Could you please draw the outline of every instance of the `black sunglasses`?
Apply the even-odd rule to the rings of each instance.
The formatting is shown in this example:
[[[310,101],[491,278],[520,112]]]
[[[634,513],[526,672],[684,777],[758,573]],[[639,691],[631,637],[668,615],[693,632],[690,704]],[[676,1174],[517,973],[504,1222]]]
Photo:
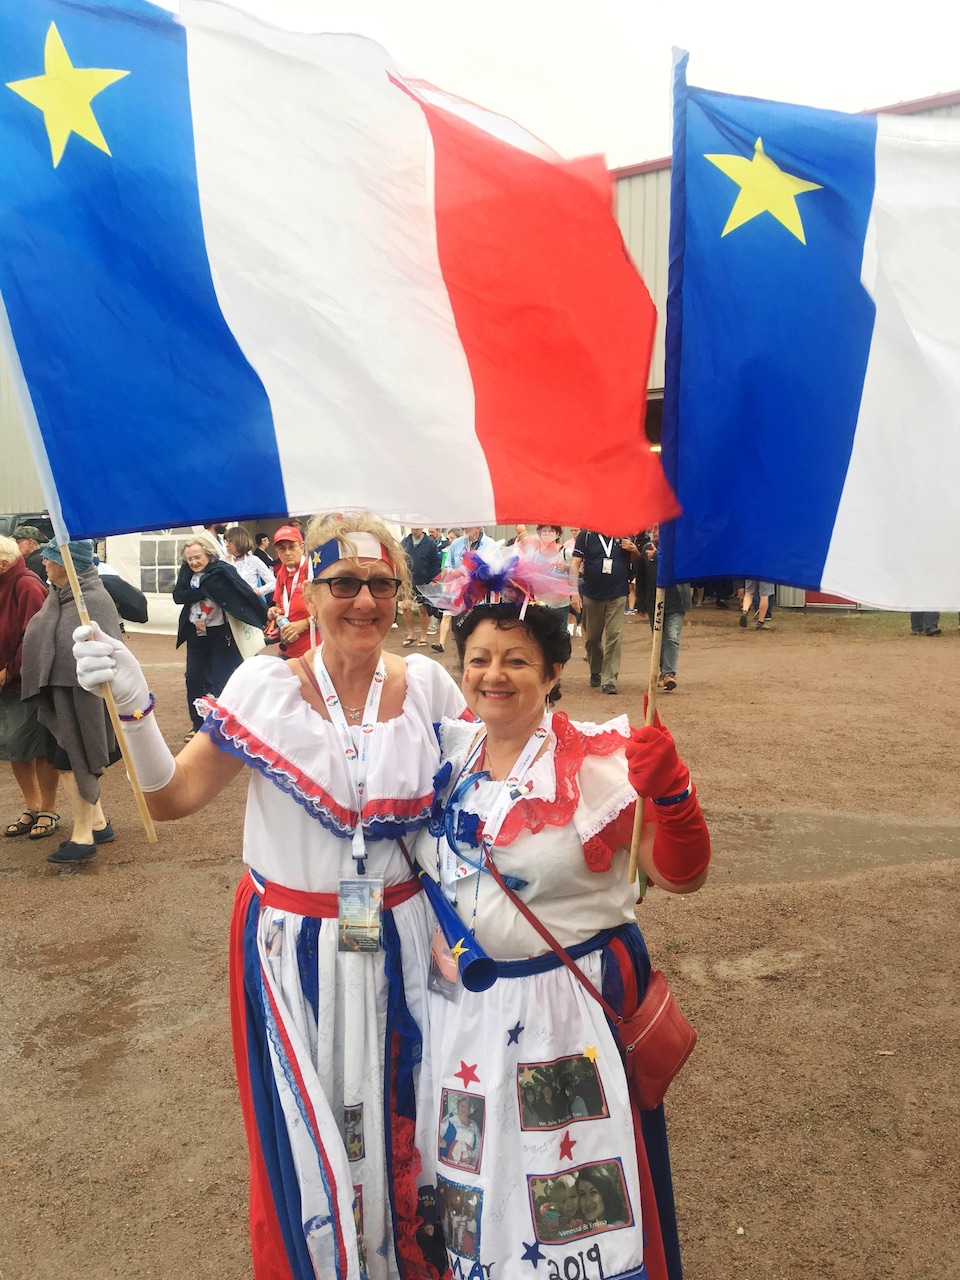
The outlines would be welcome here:
[[[362,587],[366,586],[375,599],[388,599],[395,598],[401,585],[401,580],[390,577],[373,577],[368,579],[349,576],[338,576],[327,578],[317,578],[313,580],[318,583],[325,583],[330,589],[332,596],[344,599],[357,597]]]

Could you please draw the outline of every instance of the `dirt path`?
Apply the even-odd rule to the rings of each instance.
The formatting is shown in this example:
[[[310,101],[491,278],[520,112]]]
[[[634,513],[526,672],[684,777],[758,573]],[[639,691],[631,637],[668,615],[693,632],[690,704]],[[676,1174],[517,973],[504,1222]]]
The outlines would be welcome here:
[[[683,633],[679,689],[663,699],[663,713],[696,777],[714,834],[715,858],[709,885],[692,899],[653,894],[640,910],[648,945],[701,1035],[700,1045],[667,1101],[687,1280],[960,1278],[960,1089],[960,778],[960,633],[949,617],[942,638],[911,638],[904,618],[779,615],[772,635],[739,630],[734,617],[708,607],[695,611]],[[199,817],[161,830],[157,846],[145,844],[122,774],[114,768],[103,788],[119,839],[78,875],[63,876],[45,862],[48,842],[0,840],[0,878],[8,911],[0,949],[0,1124],[0,1280],[142,1280],[248,1280],[246,1161],[230,1057],[225,938],[239,862],[244,786],[242,779]],[[596,719],[636,707],[648,663],[646,624],[629,623],[618,699],[590,691],[579,656],[569,666],[563,705],[573,716]],[[178,743],[187,727],[180,660],[167,637],[136,637],[169,742]],[[8,770],[0,772],[0,812],[12,816],[19,803]]]

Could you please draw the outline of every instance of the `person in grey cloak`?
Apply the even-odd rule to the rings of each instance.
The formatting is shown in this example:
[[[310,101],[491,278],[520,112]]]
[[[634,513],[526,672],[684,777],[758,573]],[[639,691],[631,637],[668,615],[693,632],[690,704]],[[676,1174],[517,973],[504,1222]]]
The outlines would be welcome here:
[[[28,624],[24,637],[21,671],[21,698],[36,705],[39,721],[48,734],[47,760],[58,771],[71,807],[73,834],[47,857],[54,863],[79,863],[95,855],[100,845],[112,841],[116,836],[101,807],[99,779],[109,764],[121,757],[103,699],[82,689],[77,680],[72,635],[80,621],[59,548],[53,539],[41,549],[50,586],[48,598]],[[121,633],[117,608],[102,584],[93,560],[93,543],[87,539],[68,543],[89,614],[109,636],[119,641]]]

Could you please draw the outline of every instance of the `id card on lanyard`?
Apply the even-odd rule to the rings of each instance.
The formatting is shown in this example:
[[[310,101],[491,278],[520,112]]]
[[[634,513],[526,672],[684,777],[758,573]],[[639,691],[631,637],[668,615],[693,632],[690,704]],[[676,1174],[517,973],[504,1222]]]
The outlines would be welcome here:
[[[369,951],[378,949],[382,914],[383,882],[380,878],[358,879],[366,876],[366,852],[363,831],[363,813],[366,791],[366,782],[373,750],[373,741],[386,674],[384,659],[379,660],[368,691],[360,731],[360,748],[356,747],[339,698],[323,662],[322,645],[315,658],[315,672],[328,714],[339,736],[348,772],[354,786],[357,820],[352,839],[352,852],[357,868],[357,878],[341,879],[338,890],[339,949],[346,951]]]
[[[601,566],[601,572],[604,574],[613,574],[613,563],[612,552],[614,541],[613,537],[606,539],[598,533],[597,536],[604,554]]]

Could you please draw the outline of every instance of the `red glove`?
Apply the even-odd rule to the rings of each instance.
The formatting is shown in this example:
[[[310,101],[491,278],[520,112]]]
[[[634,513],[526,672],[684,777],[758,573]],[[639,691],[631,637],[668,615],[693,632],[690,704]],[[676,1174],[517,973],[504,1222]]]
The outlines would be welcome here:
[[[661,806],[650,802],[647,812],[652,808],[657,826],[652,854],[655,869],[664,879],[675,885],[686,884],[698,878],[708,867],[711,856],[710,836],[697,797],[695,788],[691,782],[691,795],[677,805]]]
[[[681,794],[689,787],[691,794],[679,803],[664,805],[650,803],[647,809],[647,816],[652,809],[657,827],[652,855],[655,868],[671,884],[682,885],[698,878],[709,864],[711,854],[710,837],[687,768],[679,758],[672,736],[657,715],[653,725],[633,729],[626,750],[630,783],[638,794],[655,801]]]
[[[639,795],[655,800],[679,794],[685,790],[689,783],[689,773],[685,765],[680,761],[672,736],[656,715],[654,725],[632,729],[626,750],[630,784]]]

